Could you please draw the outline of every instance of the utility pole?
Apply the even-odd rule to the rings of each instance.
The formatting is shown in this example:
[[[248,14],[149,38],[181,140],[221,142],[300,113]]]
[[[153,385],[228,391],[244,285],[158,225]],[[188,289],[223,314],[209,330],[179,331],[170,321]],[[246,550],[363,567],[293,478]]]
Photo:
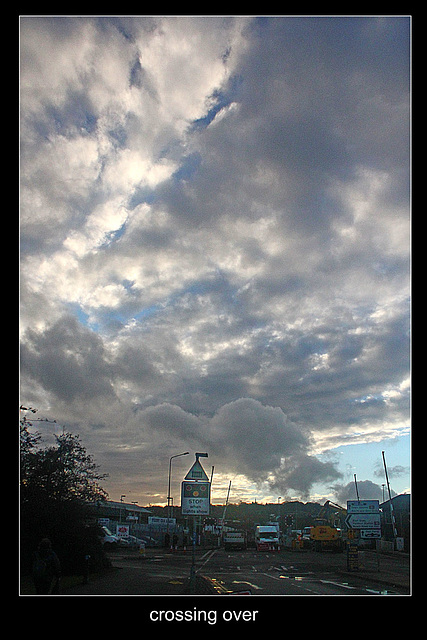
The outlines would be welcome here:
[[[385,473],[388,491],[390,507],[391,521],[393,533],[394,542],[396,542],[397,534],[394,512],[393,507],[389,481],[386,463],[385,458],[385,453],[386,452],[382,451],[382,455],[383,459]]]
[[[226,503],[225,503],[222,515],[222,522],[221,526],[220,539],[222,539],[224,524],[225,516],[226,514],[229,497],[231,486],[231,481],[230,479],[229,483],[227,495],[226,499]]]
[[[358,490],[357,482],[356,478],[356,474],[354,474],[354,479],[356,491],[356,494],[358,502],[360,502],[360,500]]]
[[[171,492],[171,473],[172,459],[177,457],[184,456],[189,454],[189,452],[185,452],[183,453],[177,454],[170,457],[169,462],[168,484],[167,503],[167,535],[169,535],[169,524],[171,516],[171,506],[172,498],[170,494]]]

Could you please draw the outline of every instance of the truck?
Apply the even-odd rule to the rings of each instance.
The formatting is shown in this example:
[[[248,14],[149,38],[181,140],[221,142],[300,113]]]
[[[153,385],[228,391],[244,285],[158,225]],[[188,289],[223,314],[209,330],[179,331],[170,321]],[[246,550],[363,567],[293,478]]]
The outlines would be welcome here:
[[[224,549],[227,550],[241,549],[245,550],[247,547],[247,543],[246,532],[239,530],[232,530],[224,532],[223,537]]]
[[[318,524],[310,529],[310,537],[314,545],[314,550],[317,551],[329,550],[333,551],[342,552],[344,548],[343,540],[341,534],[341,530],[335,527],[330,526],[328,525]]]
[[[347,514],[347,510],[339,505],[328,500],[327,499],[315,520],[315,526],[311,527],[310,532],[310,538],[313,544],[315,551],[332,550],[330,551],[342,552],[345,546],[342,536],[341,524]]]
[[[118,536],[113,534],[104,524],[101,528],[100,542],[107,548],[113,549],[117,547],[121,544],[121,540]]]
[[[256,526],[255,531],[255,543],[257,551],[280,551],[280,537],[279,528],[277,524],[270,524],[266,525],[260,525]]]

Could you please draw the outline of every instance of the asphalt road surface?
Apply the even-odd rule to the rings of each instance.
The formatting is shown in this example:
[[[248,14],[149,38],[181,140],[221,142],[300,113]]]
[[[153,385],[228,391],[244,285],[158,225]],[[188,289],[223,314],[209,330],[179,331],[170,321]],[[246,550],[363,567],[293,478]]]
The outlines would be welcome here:
[[[328,552],[318,553],[312,551],[294,552],[283,550],[279,553],[257,552],[253,549],[230,552],[222,549],[197,551],[193,562],[191,551],[172,553],[162,549],[149,549],[143,558],[136,552],[117,552],[111,555],[114,570],[102,577],[91,578],[88,584],[75,586],[67,595],[182,595],[188,593],[188,581],[193,567],[193,573],[197,578],[198,594],[207,595],[212,594],[229,595],[241,592],[259,596],[304,596],[406,595],[410,593],[410,564],[408,555],[381,556],[377,565],[378,557],[375,552],[364,551],[361,571],[347,572],[346,553],[336,554]]]

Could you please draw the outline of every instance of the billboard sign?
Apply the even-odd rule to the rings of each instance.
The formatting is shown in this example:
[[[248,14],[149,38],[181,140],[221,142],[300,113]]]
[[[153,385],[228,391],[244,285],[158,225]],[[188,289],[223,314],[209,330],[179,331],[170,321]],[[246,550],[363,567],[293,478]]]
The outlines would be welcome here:
[[[129,525],[117,524],[116,527],[116,535],[119,537],[125,537],[129,535]]]

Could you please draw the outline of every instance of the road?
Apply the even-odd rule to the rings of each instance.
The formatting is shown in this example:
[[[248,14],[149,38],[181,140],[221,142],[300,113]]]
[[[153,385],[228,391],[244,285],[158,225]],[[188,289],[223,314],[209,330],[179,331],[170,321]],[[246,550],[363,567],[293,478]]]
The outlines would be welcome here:
[[[361,572],[356,574],[347,572],[346,554],[336,554],[308,552],[298,553],[287,552],[273,553],[258,553],[252,550],[241,552],[228,553],[221,549],[206,555],[204,563],[198,570],[218,585],[218,589],[224,592],[233,592],[249,589],[253,595],[354,595],[404,594],[406,589],[391,583],[385,586],[381,579],[381,560],[380,571],[369,572],[369,581],[367,573]],[[370,561],[365,556],[366,566]],[[406,572],[403,567],[402,575]]]
[[[381,556],[379,572],[376,562],[376,553],[365,552],[364,569],[357,572],[347,572],[346,554],[318,553],[310,551],[294,552],[284,550],[278,553],[258,553],[254,550],[227,552],[222,549],[196,551],[194,568],[198,584],[204,584],[207,589],[204,593],[228,594],[248,591],[253,595],[323,596],[338,595],[405,595],[409,593],[409,556]],[[192,564],[192,551],[172,553],[162,549],[149,549],[143,559],[137,552],[117,552],[111,555],[113,565],[117,570],[101,579],[90,579],[89,584],[76,586],[69,595],[108,595],[112,594],[151,595],[181,595],[186,593]]]

